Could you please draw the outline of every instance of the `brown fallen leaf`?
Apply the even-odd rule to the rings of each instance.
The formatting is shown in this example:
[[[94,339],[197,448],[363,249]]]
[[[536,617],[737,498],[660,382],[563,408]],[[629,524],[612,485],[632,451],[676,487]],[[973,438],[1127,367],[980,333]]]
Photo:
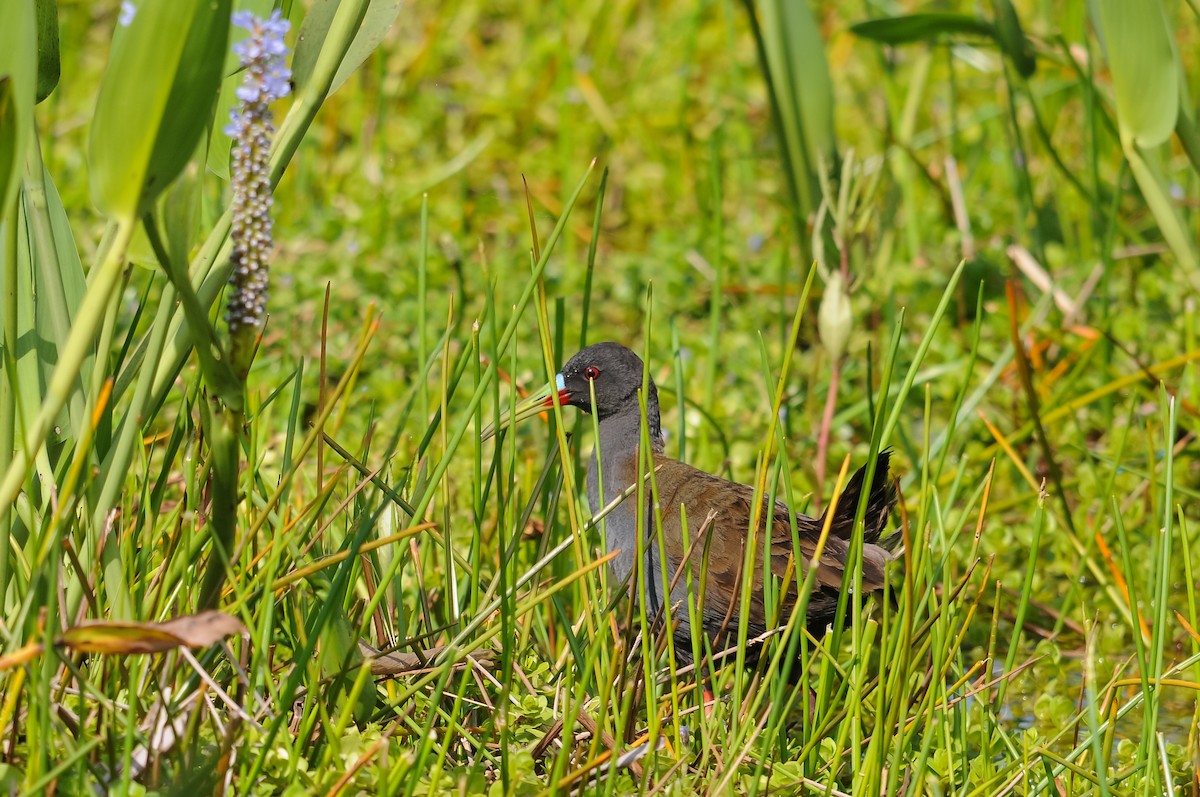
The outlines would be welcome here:
[[[360,640],[359,649],[363,656],[371,660],[371,670],[373,675],[382,676],[392,676],[421,671],[428,669],[431,663],[446,647],[440,646],[416,653],[395,651],[385,653]],[[487,648],[482,648],[470,654],[468,658],[486,666],[491,665],[495,657],[494,651]],[[465,659],[455,663],[453,668],[457,669],[469,662]]]
[[[87,621],[65,631],[57,642],[78,652],[106,654],[130,654],[163,652],[178,647],[201,648],[209,646],[228,636],[246,633],[247,629],[236,617],[216,610],[208,610],[192,615],[186,615],[161,623]]]

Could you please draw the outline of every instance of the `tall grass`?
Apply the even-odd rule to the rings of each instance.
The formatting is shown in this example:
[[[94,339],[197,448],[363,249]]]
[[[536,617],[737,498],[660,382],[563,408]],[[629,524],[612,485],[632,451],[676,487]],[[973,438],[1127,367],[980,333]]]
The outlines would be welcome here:
[[[4,374],[0,382],[0,596],[4,603],[0,668],[1,783],[8,792],[504,794],[1196,794],[1200,643],[1196,572],[1196,313],[1191,284],[1196,182],[1187,99],[1167,122],[1130,92],[1144,63],[1102,55],[1169,37],[1178,53],[1151,65],[1184,86],[1195,71],[1191,6],[1123,26],[1019,5],[865,22],[856,11],[817,3],[811,17],[777,3],[518,5],[280,4],[294,24],[296,98],[282,105],[271,170],[278,208],[271,313],[244,386],[221,383],[223,290],[229,274],[226,141],[218,134],[238,75],[189,68],[148,77],[108,54],[119,5],[58,4],[62,82],[53,85],[48,2],[0,1],[0,34],[0,247]],[[731,652],[694,640],[707,659],[688,671],[654,617],[617,594],[582,478],[595,420],[561,408],[490,443],[481,429],[522,393],[542,386],[579,344],[615,338],[642,352],[663,401],[669,452],[802,510],[827,505],[854,468],[890,446],[903,497],[891,527],[897,556],[884,594],[843,593],[850,618],[819,639],[795,622],[770,638],[756,666],[746,665],[747,628]],[[817,321],[832,272],[844,276],[853,326],[840,353]],[[146,99],[142,118],[91,112],[102,80],[109,96]],[[182,79],[217,87],[172,112]],[[236,423],[213,425],[213,406],[236,409]],[[797,28],[826,49],[793,51]],[[147,43],[187,60],[182,41]],[[221,615],[201,615],[209,582]],[[232,513],[227,539],[216,528],[222,506]],[[232,3],[265,14],[271,2]],[[147,0],[137,14],[170,13]]]

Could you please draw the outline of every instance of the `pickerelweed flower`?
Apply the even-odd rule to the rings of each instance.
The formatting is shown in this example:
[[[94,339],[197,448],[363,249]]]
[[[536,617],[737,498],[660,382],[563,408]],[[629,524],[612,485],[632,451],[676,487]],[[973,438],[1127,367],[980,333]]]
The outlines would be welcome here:
[[[267,295],[269,258],[273,244],[271,215],[272,193],[269,174],[270,145],[274,132],[269,104],[290,93],[291,72],[284,61],[289,51],[284,41],[290,23],[276,10],[265,20],[247,12],[234,13],[232,23],[249,31],[251,35],[232,47],[244,70],[242,81],[236,92],[239,103],[231,111],[231,119],[224,132],[234,139],[231,156],[232,212],[231,240],[233,269],[226,316],[232,338],[234,365],[243,373],[248,367],[253,344],[253,332],[263,319]]]

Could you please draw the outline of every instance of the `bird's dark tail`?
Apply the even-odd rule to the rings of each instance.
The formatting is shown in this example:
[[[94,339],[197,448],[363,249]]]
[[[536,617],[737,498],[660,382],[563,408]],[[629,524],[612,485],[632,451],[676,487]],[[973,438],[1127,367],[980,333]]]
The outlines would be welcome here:
[[[887,522],[888,517],[897,497],[895,483],[889,478],[890,451],[886,450],[878,454],[864,517],[864,542],[869,543],[877,542]],[[838,498],[830,532],[832,536],[846,540],[850,539],[866,472],[866,465],[853,474]]]

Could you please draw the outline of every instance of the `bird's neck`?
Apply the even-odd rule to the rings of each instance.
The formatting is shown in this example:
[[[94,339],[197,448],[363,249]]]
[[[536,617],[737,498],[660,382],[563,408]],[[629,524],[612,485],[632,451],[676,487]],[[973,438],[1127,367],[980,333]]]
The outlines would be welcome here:
[[[636,405],[602,418],[598,424],[598,433],[588,471],[588,488],[594,511],[606,505],[636,481],[639,468],[639,447],[641,443],[641,416]],[[647,424],[651,451],[655,454],[661,454],[664,449],[656,403],[647,406]],[[604,495],[600,495],[601,481]]]
[[[636,452],[641,441],[641,415],[639,407],[636,403],[601,419],[598,425],[599,438],[597,442],[603,457],[632,455]],[[652,450],[656,453],[663,453],[664,441],[662,434],[660,416],[657,399],[647,403],[646,421],[649,440]]]
[[[598,419],[598,434],[588,469],[587,480],[589,500],[593,512],[599,512],[617,501],[638,480],[642,417],[637,402],[633,400],[616,412]],[[627,498],[610,512],[603,523],[607,551],[618,552],[611,564],[616,581],[623,584],[634,565],[638,519],[637,502]],[[650,447],[653,454],[662,454],[664,446],[656,393],[651,391],[648,396],[646,419]]]
[[[588,469],[587,480],[589,501],[593,512],[599,512],[618,501],[622,501],[608,515],[604,523],[607,550],[620,552],[611,564],[618,582],[623,582],[634,564],[635,540],[638,521],[637,501],[627,495],[621,500],[626,491],[638,481],[639,472],[644,465],[640,460],[639,449],[641,442],[641,416],[635,405],[632,409],[612,414],[599,421],[597,437]],[[664,444],[658,420],[657,406],[653,405],[654,414],[647,412],[647,423],[651,450],[655,455],[663,452]]]

